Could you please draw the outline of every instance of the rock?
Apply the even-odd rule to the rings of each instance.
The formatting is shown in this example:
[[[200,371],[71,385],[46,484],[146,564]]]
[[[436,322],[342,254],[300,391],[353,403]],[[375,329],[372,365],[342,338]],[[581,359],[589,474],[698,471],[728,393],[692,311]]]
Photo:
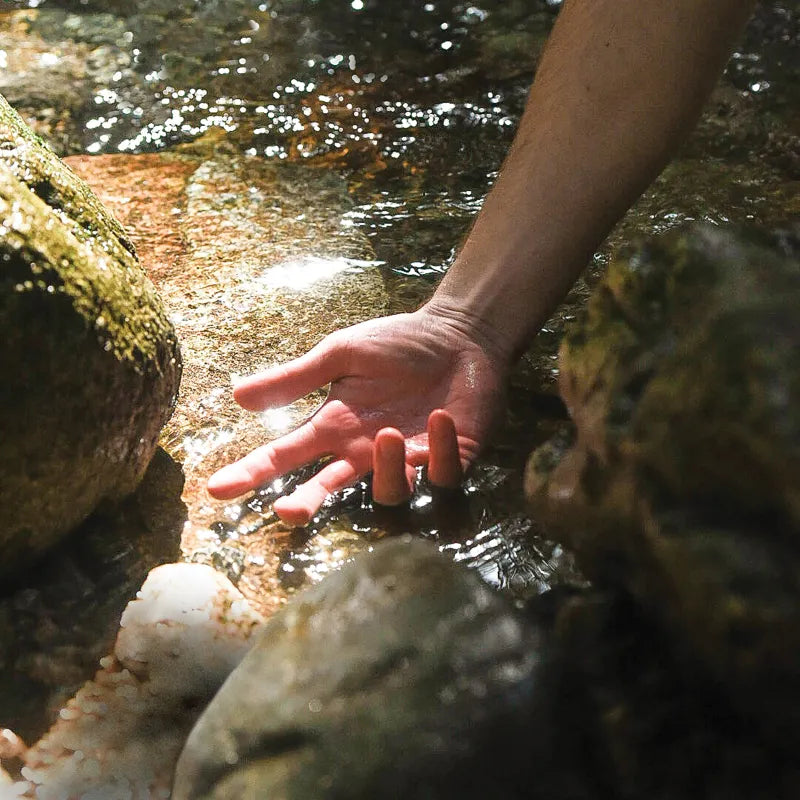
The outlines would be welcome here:
[[[109,14],[86,14],[79,16],[60,10],[30,8],[0,12],[0,92],[25,120],[60,155],[70,152],[81,152],[88,143],[86,123],[100,111],[99,104],[123,90],[133,95],[139,84],[132,70],[134,59],[127,41],[124,21]]]
[[[573,764],[591,771],[595,784],[591,797],[612,797],[636,800],[748,800],[755,797],[794,800],[800,779],[796,753],[792,745],[777,747],[755,727],[750,716],[736,713],[716,682],[704,680],[697,672],[688,676],[677,658],[668,635],[628,597],[612,590],[587,590],[541,598],[539,604],[549,606],[555,617],[552,641],[562,685],[556,701],[563,741],[579,751]],[[549,797],[574,798],[574,794],[555,792]]]
[[[181,559],[180,538],[187,510],[180,500],[183,478],[180,467],[159,448],[134,495],[112,508],[96,512],[64,540],[56,545],[12,586],[6,585],[0,604],[0,720],[29,741],[36,741],[54,723],[61,708],[96,671],[98,661],[112,649],[123,610],[155,566]]]
[[[188,732],[202,708],[248,650],[252,634],[263,622],[228,580],[205,565],[171,564],[153,569],[138,595],[125,609],[113,655],[103,659],[94,680],[88,682],[62,710],[59,719],[47,735],[24,754],[23,778],[28,782],[23,797],[111,798],[120,797],[167,798],[176,759]]]
[[[540,773],[545,784],[548,771],[536,756],[549,725],[543,725],[537,702],[548,696],[542,677],[545,660],[540,631],[469,571],[450,562],[426,542],[404,538],[386,541],[292,600],[288,606],[272,618],[247,657],[220,690],[192,732],[177,766],[173,800],[278,797],[293,798],[359,798],[528,797]]]
[[[796,232],[772,236],[697,227],[659,237],[615,261],[590,302],[584,322],[575,326],[562,345],[560,389],[576,425],[576,442],[571,448],[563,441],[534,454],[528,467],[527,492],[577,553],[582,568],[600,585],[624,588],[668,631],[688,675],[698,670],[723,687],[736,708],[759,719],[776,741],[800,727],[797,698],[800,687],[800,450],[800,325],[796,322],[800,294],[800,243]]]
[[[0,504],[5,510],[0,540],[3,573],[36,556],[80,522],[103,501],[114,501],[133,492],[153,455],[160,430],[173,408],[180,376],[180,358],[175,334],[153,287],[140,268],[126,234],[87,187],[30,132],[4,100],[0,99],[0,333],[3,343],[0,397]]]

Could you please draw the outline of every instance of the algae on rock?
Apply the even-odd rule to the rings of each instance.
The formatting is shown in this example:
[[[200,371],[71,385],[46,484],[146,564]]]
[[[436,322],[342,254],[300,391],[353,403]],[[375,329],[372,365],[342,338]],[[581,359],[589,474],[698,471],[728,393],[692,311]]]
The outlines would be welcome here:
[[[590,302],[583,322],[575,326],[562,345],[560,387],[577,429],[573,448],[552,447],[533,455],[528,469],[526,490],[576,551],[585,571],[601,585],[623,588],[669,631],[680,662],[722,686],[735,709],[759,719],[761,728],[779,741],[787,730],[800,730],[796,699],[800,686],[800,420],[800,264],[797,232],[769,236],[752,232],[738,234],[708,226],[667,234],[616,260]]]
[[[4,344],[0,365],[0,503],[4,510],[4,523],[0,536],[4,572],[37,555],[86,517],[101,501],[119,499],[134,490],[155,450],[158,434],[174,405],[180,374],[180,357],[176,336],[155,290],[140,267],[126,234],[87,187],[25,125],[5,101],[0,98],[0,336]]]

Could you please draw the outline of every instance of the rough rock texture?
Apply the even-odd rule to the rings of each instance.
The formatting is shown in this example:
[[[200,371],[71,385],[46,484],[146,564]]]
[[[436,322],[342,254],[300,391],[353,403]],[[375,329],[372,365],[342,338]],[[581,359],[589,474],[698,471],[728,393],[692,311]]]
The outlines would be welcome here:
[[[2,340],[0,402],[0,505],[5,511],[0,539],[3,572],[38,554],[85,518],[102,501],[119,499],[133,491],[153,455],[160,430],[172,411],[180,376],[180,358],[175,334],[153,287],[140,268],[127,236],[90,190],[31,133],[4,100],[0,99],[0,334]]]
[[[25,753],[18,796],[47,800],[51,798],[148,798],[167,798],[174,765],[189,729],[204,705],[248,650],[252,634],[263,622],[226,578],[205,565],[167,564],[152,571],[135,600],[130,603],[123,614],[113,656],[103,659],[94,680],[83,686],[61,712],[58,721],[45,737]]]
[[[554,609],[553,649],[559,654],[556,669],[563,683],[556,702],[564,749],[579,748],[571,760],[572,771],[589,770],[594,786],[589,797],[634,800],[749,800],[756,798],[795,800],[800,782],[800,769],[792,737],[781,748],[758,730],[750,715],[737,713],[717,682],[709,679],[702,670],[687,671],[677,657],[669,635],[639,605],[617,591],[590,589],[559,597],[542,596],[539,605]],[[575,799],[575,793],[557,789],[549,797]]]
[[[800,728],[797,698],[800,685],[800,445],[800,266],[797,234],[756,235],[699,227],[655,239],[629,255],[617,259],[589,304],[585,320],[575,327],[562,346],[560,387],[577,429],[576,442],[558,441],[534,453],[529,465],[526,489],[577,552],[585,571],[601,585],[624,587],[670,632],[674,648],[688,674],[698,671],[722,687],[735,708],[756,718],[775,741]]]
[[[428,543],[402,538],[380,544],[293,601],[270,620],[253,649],[220,690],[192,732],[176,770],[173,800],[284,798],[358,798],[529,797],[545,762],[536,758],[543,731],[550,731],[536,702],[549,696],[542,682],[544,652],[539,631],[469,571],[450,562]]]

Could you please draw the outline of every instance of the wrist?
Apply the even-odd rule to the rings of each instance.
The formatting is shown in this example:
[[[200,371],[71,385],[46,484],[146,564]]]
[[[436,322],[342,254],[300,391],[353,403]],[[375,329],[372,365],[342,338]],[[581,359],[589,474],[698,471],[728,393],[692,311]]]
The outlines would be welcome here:
[[[499,369],[506,370],[511,367],[518,354],[514,342],[489,319],[476,312],[463,298],[452,296],[445,291],[437,291],[434,296],[419,309],[419,313],[434,321],[438,325],[444,325],[461,337],[468,340],[479,348],[496,363]]]

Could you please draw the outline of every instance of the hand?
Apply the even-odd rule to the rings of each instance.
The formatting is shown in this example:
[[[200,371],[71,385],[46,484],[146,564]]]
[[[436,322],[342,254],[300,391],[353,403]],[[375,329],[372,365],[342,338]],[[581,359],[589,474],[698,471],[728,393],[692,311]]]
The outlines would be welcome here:
[[[495,353],[489,343],[476,334],[468,320],[424,306],[416,312],[372,320],[331,334],[304,356],[241,381],[234,389],[234,397],[245,409],[256,410],[285,405],[330,382],[330,394],[320,409],[298,429],[260,448],[214,474],[208,482],[209,492],[218,499],[230,499],[256,488],[295,468],[330,454],[332,461],[288,497],[279,498],[273,508],[289,524],[302,525],[308,522],[327,496],[360,478],[372,469],[375,434],[392,425],[405,439],[405,471],[411,482],[414,468],[429,461],[429,441],[425,423],[431,410],[444,409],[455,424],[459,457],[463,468],[473,461],[486,440],[490,424],[500,405],[507,361]]]

